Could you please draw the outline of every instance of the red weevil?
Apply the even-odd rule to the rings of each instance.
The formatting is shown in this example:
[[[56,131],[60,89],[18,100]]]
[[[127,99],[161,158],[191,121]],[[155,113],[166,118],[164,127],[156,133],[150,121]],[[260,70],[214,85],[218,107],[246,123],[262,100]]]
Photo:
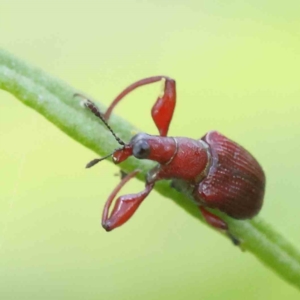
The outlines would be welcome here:
[[[216,131],[210,131],[198,140],[185,137],[167,137],[168,129],[175,109],[176,97],[175,80],[165,76],[155,76],[138,81],[129,86],[117,96],[103,115],[93,102],[87,99],[83,103],[94,115],[100,118],[112,133],[121,147],[102,159],[95,159],[86,166],[91,167],[100,161],[112,155],[113,163],[120,163],[132,155],[139,159],[146,159],[158,162],[156,166],[147,173],[145,189],[139,193],[120,196],[116,201],[111,213],[109,215],[109,209],[116,195],[125,184],[140,171],[136,170],[124,176],[119,184],[110,195],[104,207],[102,218],[102,225],[106,231],[110,231],[124,224],[134,213],[153,188],[156,181],[166,179],[174,180],[172,186],[189,191],[200,210],[204,218],[210,225],[219,230],[225,231],[235,244],[239,244],[239,240],[230,233],[226,222],[205,208],[217,209],[236,219],[248,219],[256,215],[262,207],[265,187],[265,176],[261,167],[254,157],[241,146]],[[135,89],[144,85],[156,82],[164,80],[164,90],[155,103],[151,112],[154,122],[159,131],[159,135],[151,135],[143,133],[137,133],[127,145],[115,134],[107,123],[113,109],[122,98]]]

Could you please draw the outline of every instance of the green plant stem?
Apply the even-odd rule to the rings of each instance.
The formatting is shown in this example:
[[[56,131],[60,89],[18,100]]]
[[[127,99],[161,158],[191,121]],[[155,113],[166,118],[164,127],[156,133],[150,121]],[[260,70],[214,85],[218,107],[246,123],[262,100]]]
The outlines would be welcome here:
[[[99,130],[99,126],[103,126],[93,115],[81,107],[79,99],[72,96],[79,91],[50,76],[41,70],[27,64],[4,51],[0,49],[0,88],[12,94],[26,105],[34,109],[75,140],[93,150],[100,155],[105,155],[118,146],[107,129]],[[243,248],[251,252],[261,261],[276,272],[287,281],[300,288],[300,253],[282,236],[278,233],[268,224],[258,217],[248,221],[238,221],[221,214],[228,223],[232,233],[243,241]],[[203,221],[197,207],[188,199],[188,195],[181,194],[171,188],[168,182],[158,182],[155,187],[159,193],[172,200],[192,216]],[[138,130],[121,118],[113,115],[110,120],[110,124],[123,140],[128,141]],[[134,159],[129,159],[120,165],[123,170],[128,172],[138,168],[142,170],[138,178],[144,181],[144,174],[155,164],[151,162]],[[100,109],[104,111],[104,106],[98,103]]]

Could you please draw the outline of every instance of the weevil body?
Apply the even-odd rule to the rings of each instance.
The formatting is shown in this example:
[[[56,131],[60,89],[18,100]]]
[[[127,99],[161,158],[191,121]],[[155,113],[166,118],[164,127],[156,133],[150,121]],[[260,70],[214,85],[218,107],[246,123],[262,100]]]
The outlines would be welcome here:
[[[236,219],[244,219],[251,218],[257,214],[262,206],[265,187],[265,177],[262,168],[253,156],[241,146],[216,131],[210,131],[199,140],[183,137],[168,137],[167,132],[175,109],[176,97],[175,81],[165,76],[157,76],[140,80],[128,87],[116,97],[106,112],[103,116],[91,100],[85,100],[85,106],[104,122],[122,147],[111,153],[114,163],[120,163],[130,156],[134,156],[138,159],[149,159],[159,164],[147,173],[145,189],[140,193],[121,196],[117,199],[110,215],[109,209],[116,195],[125,184],[140,171],[136,170],[124,177],[108,198],[103,211],[102,222],[103,227],[108,231],[120,226],[130,219],[139,206],[152,190],[156,181],[166,179],[173,179],[173,186],[179,190],[187,190],[200,210],[206,221],[215,228],[226,232],[235,244],[240,243],[229,231],[227,223],[217,216],[210,212],[205,208],[212,208],[217,209]],[[158,136],[141,133],[134,136],[128,144],[124,143],[112,130],[107,123],[112,110],[119,101],[130,92],[140,86],[156,82],[164,79],[164,92],[157,100],[152,109],[152,117],[160,133]],[[104,158],[94,160],[87,165],[89,168]]]

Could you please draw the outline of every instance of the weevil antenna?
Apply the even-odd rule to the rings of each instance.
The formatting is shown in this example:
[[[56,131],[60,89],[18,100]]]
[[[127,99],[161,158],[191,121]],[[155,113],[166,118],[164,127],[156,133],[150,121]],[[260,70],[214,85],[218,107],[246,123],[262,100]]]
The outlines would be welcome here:
[[[95,103],[94,103],[90,100],[84,96],[78,93],[76,93],[75,92],[74,97],[80,97],[84,99],[83,104],[83,105],[91,111],[94,115],[100,119],[112,134],[116,140],[120,145],[125,146],[126,144],[119,138],[108,124],[104,118],[98,107],[97,107]],[[109,156],[108,154],[107,158]]]
[[[90,168],[101,161],[104,160],[109,157],[113,154],[113,152],[109,154],[104,157],[97,159],[95,159],[89,162],[86,166],[86,168]]]
[[[109,157],[113,155],[116,151],[124,149],[124,147],[121,148],[117,149],[116,149],[111,153],[103,157],[98,159],[98,158],[91,161],[86,165],[86,168],[90,168],[99,162],[104,160]],[[121,171],[121,179],[123,179],[127,174],[125,172]]]

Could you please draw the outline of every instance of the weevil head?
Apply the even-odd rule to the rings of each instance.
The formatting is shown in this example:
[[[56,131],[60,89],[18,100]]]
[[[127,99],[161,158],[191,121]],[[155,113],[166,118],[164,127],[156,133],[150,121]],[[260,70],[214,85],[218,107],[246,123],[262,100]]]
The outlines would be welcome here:
[[[95,159],[88,163],[85,167],[89,168],[93,166],[99,162],[111,156],[115,164],[120,163],[125,160],[132,155],[139,159],[144,159],[149,157],[150,152],[149,135],[142,133],[135,135],[127,145],[121,138],[119,138],[113,130],[108,124],[105,115],[107,114],[102,114],[98,108],[91,100],[85,98],[83,103],[84,107],[88,108],[95,116],[99,118],[111,133],[117,141],[122,147],[113,151],[113,153],[107,155],[99,159]],[[79,94],[75,94],[74,96],[84,97]]]
[[[139,133],[133,137],[129,143],[122,148],[115,150],[112,156],[114,163],[119,163],[125,160],[132,155],[137,158],[140,159],[146,159],[149,157],[150,153],[150,147],[149,138],[150,136],[144,133]]]
[[[132,138],[130,142],[130,145],[132,145],[132,153],[136,158],[141,159],[145,159],[149,158],[151,148],[150,143],[150,136],[147,134],[143,133],[139,133]]]
[[[113,160],[115,163],[119,163],[125,160],[132,155],[138,159],[146,159],[158,162],[158,163],[163,164],[169,163],[174,157],[177,152],[177,143],[174,138],[151,135],[144,133],[139,133],[131,139],[129,143],[122,148],[116,150],[113,154]]]

